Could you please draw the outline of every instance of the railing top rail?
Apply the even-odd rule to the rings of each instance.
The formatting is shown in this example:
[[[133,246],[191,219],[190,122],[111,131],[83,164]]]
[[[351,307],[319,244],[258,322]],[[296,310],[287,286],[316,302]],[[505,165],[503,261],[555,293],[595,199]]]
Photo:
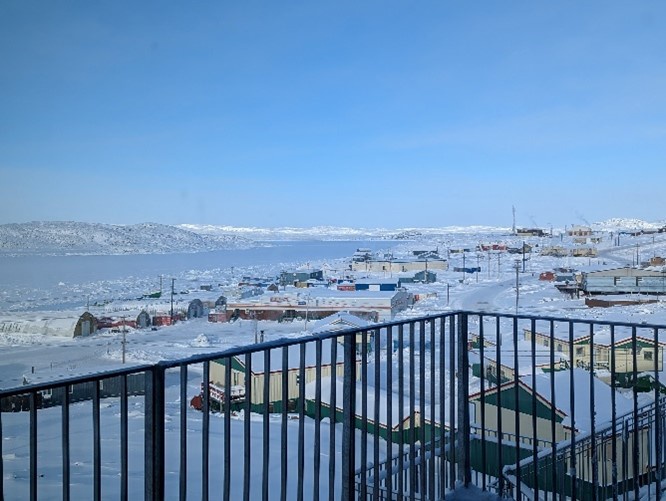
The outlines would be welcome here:
[[[549,321],[587,325],[598,325],[628,327],[637,327],[649,329],[666,329],[666,325],[660,324],[627,322],[608,320],[567,318],[538,315],[530,315],[494,312],[463,310],[457,310],[452,314],[466,314],[475,316],[479,316],[500,318],[526,320]]]
[[[360,328],[356,327],[289,338],[282,338],[275,340],[255,344],[238,346],[216,352],[191,356],[186,358],[162,361],[156,364],[165,369],[186,365],[205,362],[221,358],[226,358],[281,348],[290,346],[316,342],[318,340],[336,339],[361,333],[373,331],[378,329],[402,325],[407,325],[413,323],[452,316],[456,313],[450,312],[442,314],[423,316],[405,320],[382,323]]]
[[[77,384],[141,372],[155,368],[163,370],[188,365],[264,351],[323,340],[351,336],[365,332],[451,317],[464,314],[480,317],[526,320],[549,321],[587,325],[599,325],[631,327],[637,327],[651,329],[666,329],[666,325],[595,320],[597,319],[578,319],[532,315],[518,315],[509,313],[463,310],[450,311],[382,323],[360,328],[354,327],[347,329],[291,338],[283,338],[262,343],[234,347],[211,353],[195,355],[184,358],[160,361],[154,364],[144,364],[114,369],[83,375],[67,377],[58,380],[0,389],[0,398],[61,387],[70,384]]]
[[[69,376],[46,382],[35,383],[3,389],[0,388],[0,398],[10,397],[17,395],[58,388],[65,387],[72,384],[79,384],[117,377],[130,375],[144,372],[153,368],[155,365],[147,364],[136,364],[128,367],[124,367],[116,369],[110,369],[89,374]]]

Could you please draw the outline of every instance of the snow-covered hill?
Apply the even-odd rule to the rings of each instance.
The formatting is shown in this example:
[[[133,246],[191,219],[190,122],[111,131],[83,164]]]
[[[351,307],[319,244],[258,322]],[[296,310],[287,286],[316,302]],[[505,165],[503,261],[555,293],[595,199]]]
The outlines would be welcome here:
[[[115,225],[95,223],[71,222],[31,222],[27,223],[0,225],[0,253],[21,255],[68,254],[155,254],[186,252],[197,252],[253,246],[252,242],[242,236],[219,233],[214,235],[205,235],[174,226],[151,223],[144,223],[132,225]]]
[[[397,229],[375,228],[358,228],[323,226],[301,228],[293,227],[262,228],[258,227],[241,227],[208,225],[180,224],[178,227],[204,235],[227,235],[232,234],[246,237],[255,240],[297,240],[302,239],[335,240],[417,240],[425,236],[453,234],[467,234],[506,233],[511,229],[486,226],[452,226],[437,228],[405,228]]]
[[[625,218],[612,218],[605,221],[593,223],[591,226],[595,231],[629,231],[652,230],[656,230],[665,226],[666,222],[662,221],[654,222],[650,223],[639,219]]]

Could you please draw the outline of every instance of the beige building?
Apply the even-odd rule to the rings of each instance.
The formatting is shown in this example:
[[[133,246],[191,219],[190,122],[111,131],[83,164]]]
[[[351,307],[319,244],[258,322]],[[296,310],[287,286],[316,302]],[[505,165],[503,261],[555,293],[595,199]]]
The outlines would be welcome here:
[[[448,263],[445,259],[439,258],[415,258],[413,259],[371,259],[364,261],[353,261],[351,265],[351,270],[358,271],[376,272],[380,273],[383,272],[387,274],[409,272],[429,271],[436,270],[448,270]]]
[[[575,366],[589,369],[593,360],[595,369],[611,370],[611,359],[614,359],[616,374],[634,372],[634,353],[632,337],[617,335],[612,346],[609,333],[600,331],[594,334],[594,340],[588,335],[573,337],[573,362]],[[655,341],[641,336],[636,336],[636,371],[654,371],[656,363],[660,371],[663,364],[663,355],[664,343],[658,342],[655,347]],[[537,332],[534,335],[536,344],[541,346],[548,347],[552,341],[556,352],[569,356],[572,344],[567,336],[558,333],[551,339],[550,335]],[[528,329],[524,329],[524,338],[529,342],[532,338],[532,332]]]
[[[570,391],[572,387],[581,389],[590,387],[590,373],[582,369],[573,369],[573,384],[570,370],[536,375],[536,387],[532,388],[532,375],[518,378],[516,390],[516,381],[510,381],[486,390],[482,400],[480,392],[470,396],[470,402],[474,407],[473,422],[481,423],[481,405],[485,405],[485,426],[491,435],[497,430],[500,413],[502,421],[502,430],[506,440],[514,440],[517,430],[522,442],[530,444],[536,439],[543,444],[550,444],[553,438],[551,425],[554,417],[556,442],[570,438],[572,433],[589,432],[592,428],[592,416],[590,408],[589,391],[574,392],[574,405],[575,413],[572,412]],[[593,378],[594,390],[596,402],[610,402],[612,388],[598,378]],[[616,416],[623,416],[633,412],[633,404],[631,400],[616,391]],[[595,424],[597,428],[611,420],[611,409],[607,406],[596,405],[594,409]],[[537,428],[534,434],[533,421],[533,400],[535,401]],[[551,378],[554,378],[555,393],[551,395]],[[519,430],[516,429],[516,413],[519,419]],[[571,422],[570,415],[575,415],[575,423]]]
[[[317,375],[315,342],[306,345],[305,358],[303,362],[305,371],[305,382],[300,382],[300,345],[293,345],[288,347],[287,373],[283,372],[283,348],[270,350],[270,366],[266,366],[263,352],[251,353],[249,372],[251,378],[250,399],[251,406],[255,412],[264,412],[264,385],[268,383],[269,395],[268,399],[269,407],[269,412],[279,412],[282,408],[282,398],[283,388],[286,382],[288,406],[292,405],[299,397],[301,383],[306,385],[316,379]],[[214,360],[210,365],[210,381],[224,389],[226,382],[226,365],[231,361],[231,386],[240,386],[245,388],[247,370],[245,356]],[[322,340],[320,377],[329,378],[334,372],[336,377],[344,377],[343,347],[337,347],[337,360],[331,361],[331,339]],[[356,376],[360,379],[360,358],[356,362]]]

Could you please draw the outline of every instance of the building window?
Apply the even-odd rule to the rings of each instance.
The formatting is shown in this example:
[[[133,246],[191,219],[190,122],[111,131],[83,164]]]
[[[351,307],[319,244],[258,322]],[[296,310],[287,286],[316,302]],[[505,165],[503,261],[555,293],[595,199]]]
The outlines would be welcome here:
[[[651,361],[653,360],[653,353],[650,351],[645,351],[643,352],[644,358],[644,360]]]
[[[577,347],[576,350],[576,355],[583,355],[584,351],[584,348],[582,347]]]

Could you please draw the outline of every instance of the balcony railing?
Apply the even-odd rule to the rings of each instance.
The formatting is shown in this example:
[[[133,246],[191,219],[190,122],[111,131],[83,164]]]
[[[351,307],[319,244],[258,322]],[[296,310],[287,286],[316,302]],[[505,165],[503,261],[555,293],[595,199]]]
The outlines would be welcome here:
[[[220,352],[15,388],[0,390],[0,499],[209,499],[437,500],[453,489],[470,484],[517,499],[599,499],[650,496],[660,500],[663,471],[665,415],[661,344],[665,326],[465,312],[452,312],[374,326],[245,346]],[[611,346],[607,369],[594,361],[595,345]],[[582,345],[590,356],[581,367],[581,354],[573,351]],[[621,361],[612,354],[616,343],[623,343]],[[567,353],[555,352],[556,344],[565,345]]]

